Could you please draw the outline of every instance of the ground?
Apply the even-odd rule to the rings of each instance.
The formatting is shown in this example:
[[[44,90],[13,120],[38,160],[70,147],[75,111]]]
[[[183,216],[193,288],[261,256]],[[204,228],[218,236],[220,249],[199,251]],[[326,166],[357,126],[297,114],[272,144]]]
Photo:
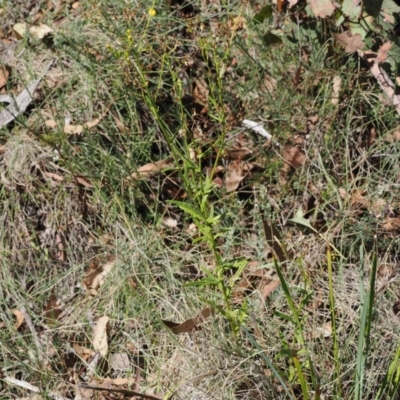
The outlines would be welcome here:
[[[0,216],[1,220],[0,317],[1,396],[5,399],[25,398],[102,399],[124,398],[177,399],[354,399],[398,398],[400,349],[399,288],[400,176],[399,172],[400,140],[398,113],[370,65],[346,35],[334,39],[327,17],[310,18],[304,2],[224,1],[117,1],[0,1],[0,95],[20,95],[30,83],[41,77],[27,108],[0,129]],[[382,44],[377,57],[388,57]],[[84,384],[109,390],[96,392]],[[388,69],[389,76],[396,81],[395,71]]]

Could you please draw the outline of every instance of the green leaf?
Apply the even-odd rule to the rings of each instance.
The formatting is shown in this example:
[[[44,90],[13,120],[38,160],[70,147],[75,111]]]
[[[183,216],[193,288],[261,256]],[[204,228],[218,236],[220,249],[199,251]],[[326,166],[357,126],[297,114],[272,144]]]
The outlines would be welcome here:
[[[388,23],[393,24],[395,23],[395,19],[394,14],[396,14],[400,13],[400,6],[399,6],[392,0],[383,0],[381,11],[380,13],[383,18],[384,21]]]
[[[364,8],[367,14],[375,18],[378,17],[382,7],[383,0],[364,0],[363,2]]]
[[[220,282],[217,278],[209,276],[196,281],[190,282],[185,284],[184,286],[189,287],[199,286],[197,287],[205,286],[216,286],[221,283]]]
[[[282,43],[282,39],[278,36],[271,32],[267,32],[263,37],[264,44],[268,47],[278,45]]]
[[[361,0],[344,0],[342,4],[342,12],[352,20],[358,20],[360,16],[362,8],[361,7]]]
[[[302,225],[314,231],[314,228],[313,228],[308,220],[304,218],[303,210],[299,209],[296,214],[296,216],[292,219],[288,220],[290,221],[300,225]]]
[[[354,22],[354,21],[349,23],[350,32],[351,32],[353,36],[357,34],[361,36],[363,40],[366,38],[367,34],[371,32],[373,30],[373,26],[374,20],[372,16],[366,15],[358,22]]]
[[[172,200],[174,201],[169,202],[176,205],[180,208],[194,218],[200,221],[204,221],[205,219],[201,212],[190,204],[185,202],[176,201]]]
[[[260,12],[256,14],[253,18],[253,21],[257,23],[262,23],[263,21],[271,16],[273,12],[273,9],[271,5],[266,5],[268,6],[263,7]]]
[[[274,314],[283,319],[289,321],[287,322],[291,322],[294,325],[296,325],[296,323],[292,317],[286,314],[279,311],[274,311]]]

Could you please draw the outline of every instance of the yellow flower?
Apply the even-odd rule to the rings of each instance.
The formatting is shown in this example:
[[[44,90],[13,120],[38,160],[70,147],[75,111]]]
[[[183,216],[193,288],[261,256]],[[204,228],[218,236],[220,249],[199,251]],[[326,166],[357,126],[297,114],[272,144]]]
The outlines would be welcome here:
[[[148,12],[149,16],[152,17],[156,16],[157,13],[155,9],[151,7]]]

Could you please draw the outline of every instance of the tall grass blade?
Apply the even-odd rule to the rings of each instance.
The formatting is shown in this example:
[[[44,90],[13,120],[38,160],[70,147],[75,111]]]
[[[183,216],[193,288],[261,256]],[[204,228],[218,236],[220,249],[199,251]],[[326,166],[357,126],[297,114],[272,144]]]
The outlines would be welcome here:
[[[361,312],[360,331],[357,350],[357,361],[355,375],[355,385],[354,400],[360,400],[364,398],[364,374],[366,363],[370,348],[370,335],[372,322],[375,293],[375,285],[377,266],[377,258],[376,253],[373,256],[372,266],[371,271],[370,286],[365,296]],[[362,247],[360,249],[360,259],[361,267],[364,268],[364,255]]]
[[[329,244],[327,247],[327,260],[328,270],[329,292],[329,300],[331,316],[332,333],[333,345],[333,351],[335,368],[336,382],[336,393],[340,399],[341,395],[340,362],[339,345],[336,326],[336,317],[334,292],[333,283],[332,255]]]
[[[242,325],[241,328],[255,348],[256,348],[268,367],[272,372],[282,386],[283,389],[288,397],[288,399],[295,400],[296,400],[294,394],[290,392],[283,379],[270,360],[267,356],[263,351],[257,342],[246,328]]]

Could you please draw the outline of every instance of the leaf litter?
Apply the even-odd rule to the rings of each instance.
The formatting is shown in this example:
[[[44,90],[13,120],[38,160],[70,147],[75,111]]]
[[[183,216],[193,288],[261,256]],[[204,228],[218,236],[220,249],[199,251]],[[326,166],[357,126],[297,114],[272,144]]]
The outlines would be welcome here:
[[[238,195],[241,195],[241,184],[246,177],[250,178],[249,174],[252,169],[253,159],[259,157],[259,147],[250,142],[236,147],[230,154],[227,150],[223,160],[225,166],[219,165],[218,173],[219,175],[214,178],[219,180],[221,187],[225,181],[225,187],[227,194],[238,190]],[[305,165],[307,160],[301,143],[295,143],[289,139],[289,143],[283,145],[281,155],[284,162],[284,167],[281,172],[287,183],[290,173],[295,173],[297,169]],[[192,96],[194,100],[188,108],[202,115],[203,120],[206,119],[209,105],[208,103],[209,91],[208,85],[201,79],[193,80],[194,84]],[[146,179],[151,185],[154,181],[151,180],[154,175],[162,173],[171,167],[172,162],[167,162],[163,163],[166,159],[159,161],[146,164],[139,168],[131,177],[133,180]],[[103,286],[107,279],[108,274],[114,267],[103,266],[101,273],[96,269],[86,283],[87,290],[95,296],[99,296],[99,288]],[[182,333],[189,332],[196,329],[201,323],[195,322],[197,317],[180,323],[168,322],[171,324],[173,333]],[[275,279],[264,279],[258,287],[262,289],[260,292],[264,302],[279,285],[279,281]],[[319,18],[326,18],[331,12],[332,6],[335,7],[335,3],[328,0],[326,9],[316,8],[313,6],[320,7],[322,2],[311,2],[313,11]],[[237,17],[233,17],[229,28],[236,33],[247,28],[245,21]],[[338,79],[333,81],[332,94],[332,103],[336,106],[339,102],[339,97],[341,86]],[[65,177],[62,173],[45,171],[44,175],[60,184],[65,181]],[[49,311],[57,309],[58,299],[49,299],[48,305]],[[82,125],[71,125],[71,134],[78,134],[82,133]],[[281,246],[281,240],[277,235],[273,234],[271,247]],[[104,354],[108,354],[101,343],[94,344],[94,337],[93,340],[93,347]],[[382,214],[383,207],[374,208],[368,203],[372,213],[378,214]],[[245,289],[254,289],[251,280],[242,281]],[[255,132],[269,140],[273,136],[265,130],[264,134],[252,129]],[[88,181],[83,180],[82,186],[88,189],[94,186]],[[384,47],[381,52],[380,58],[384,59],[386,57]],[[87,359],[93,356],[93,352],[85,353],[82,349]],[[203,133],[195,138],[205,139],[207,135]],[[254,190],[253,183],[249,178],[249,186]],[[290,7],[294,6],[298,1],[289,2]],[[107,323],[102,327],[103,333],[107,331],[106,327]],[[217,22],[214,25],[215,30],[220,29]],[[198,161],[198,154],[196,154],[192,161]],[[162,219],[172,226],[175,222],[169,221]],[[94,380],[89,383],[94,383],[98,390],[97,382]],[[126,133],[126,129],[121,127],[120,131]],[[124,384],[131,384],[131,381],[124,381]],[[278,210],[278,206],[275,206],[274,212]],[[352,46],[357,48],[354,43],[350,43]],[[284,257],[288,257],[283,250]],[[78,184],[81,178],[77,177]],[[274,130],[274,135],[279,130]],[[129,395],[135,395],[131,391]],[[279,2],[281,8],[283,3]],[[390,217],[394,220],[397,217]],[[58,244],[61,240],[56,240]],[[137,289],[135,284],[133,289]],[[129,394],[127,392],[119,394]],[[140,392],[136,395],[140,397]],[[202,107],[197,108],[198,104]],[[63,235],[58,234],[59,238]],[[346,49],[349,43],[346,43]],[[94,128],[98,122],[93,125]],[[109,318],[104,316],[100,318]]]

